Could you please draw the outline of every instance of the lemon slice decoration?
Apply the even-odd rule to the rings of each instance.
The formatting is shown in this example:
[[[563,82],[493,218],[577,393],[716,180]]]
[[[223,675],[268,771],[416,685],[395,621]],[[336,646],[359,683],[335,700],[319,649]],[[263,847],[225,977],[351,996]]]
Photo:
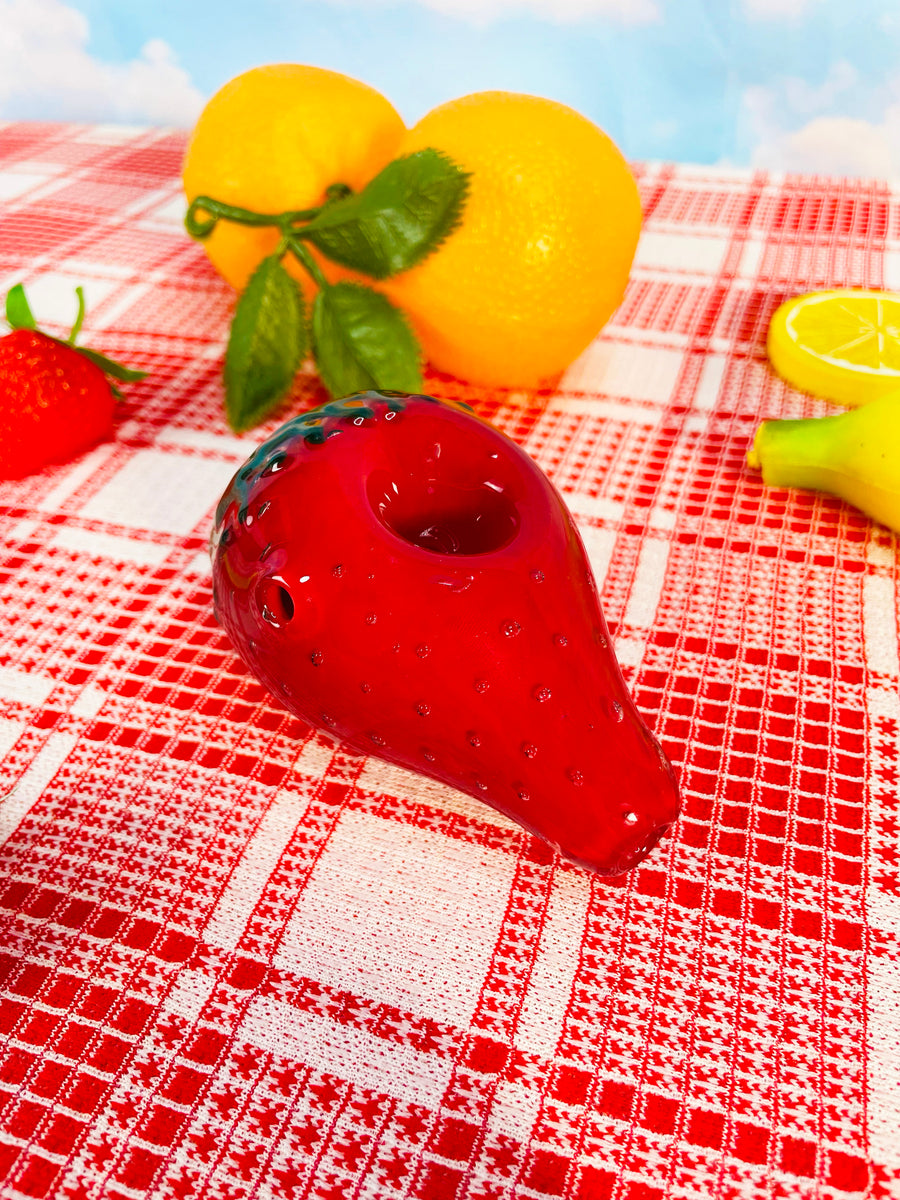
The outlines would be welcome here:
[[[768,332],[767,349],[772,366],[792,386],[840,404],[855,406],[900,389],[900,295],[883,291],[846,289],[817,292],[797,297],[781,305],[772,318]]]

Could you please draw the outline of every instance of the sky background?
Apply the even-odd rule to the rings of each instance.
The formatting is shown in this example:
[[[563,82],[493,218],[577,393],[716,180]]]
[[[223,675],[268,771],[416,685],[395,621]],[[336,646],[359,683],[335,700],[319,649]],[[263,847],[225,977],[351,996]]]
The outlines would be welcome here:
[[[234,74],[263,62],[295,61],[336,69],[366,81],[387,95],[410,125],[437,103],[472,91],[499,88],[548,96],[574,106],[605,129],[631,160],[658,159],[900,179],[900,0],[562,0],[218,0],[73,0],[0,0],[0,120],[63,120],[191,126],[205,99]]]

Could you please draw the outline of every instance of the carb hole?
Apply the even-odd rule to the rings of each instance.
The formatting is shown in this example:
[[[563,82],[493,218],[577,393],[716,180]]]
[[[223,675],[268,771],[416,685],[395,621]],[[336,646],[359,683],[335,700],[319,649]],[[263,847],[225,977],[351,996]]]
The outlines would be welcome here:
[[[269,578],[261,582],[258,589],[258,598],[260,614],[268,623],[277,628],[282,627],[290,623],[295,614],[295,605],[290,592],[284,584],[279,580]]]
[[[294,604],[291,595],[284,586],[279,586],[278,591],[278,598],[284,622],[287,623],[294,617]]]

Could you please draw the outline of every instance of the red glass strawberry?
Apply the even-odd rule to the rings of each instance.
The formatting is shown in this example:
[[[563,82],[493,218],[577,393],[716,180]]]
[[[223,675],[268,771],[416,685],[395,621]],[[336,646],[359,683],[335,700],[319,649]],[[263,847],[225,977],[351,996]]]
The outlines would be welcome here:
[[[485,801],[559,848],[567,859],[605,875],[627,870],[643,858],[678,815],[678,791],[673,771],[628,694],[611,649],[592,574],[572,518],[551,482],[516,444],[464,407],[426,397],[370,392],[326,405],[286,423],[240,469],[220,502],[213,542],[214,594],[218,617],[247,665],[289,710],[361,751],[417,771]]]
[[[111,431],[117,389],[107,378],[107,374],[125,382],[142,378],[145,373],[131,370],[91,350],[74,345],[85,313],[82,289],[77,287],[78,315],[68,341],[60,340],[38,330],[21,285],[15,286],[6,298],[6,317],[13,331],[0,339],[0,479],[19,479],[48,465],[70,459],[106,437]]]

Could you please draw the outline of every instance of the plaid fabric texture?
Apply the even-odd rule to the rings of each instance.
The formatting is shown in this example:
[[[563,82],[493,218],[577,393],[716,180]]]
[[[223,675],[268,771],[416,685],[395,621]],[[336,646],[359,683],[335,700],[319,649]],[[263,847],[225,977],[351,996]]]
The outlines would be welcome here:
[[[773,377],[764,354],[768,318],[788,295],[842,285],[900,288],[900,198],[883,183],[638,164],[647,220],[628,293],[614,320],[553,390],[508,393],[429,374],[428,391],[465,400],[523,445],[560,487],[582,530],[628,682],[680,774],[685,811],[672,836],[627,877],[603,881],[555,859],[540,842],[471,799],[344,749],[282,711],[244,671],[213,619],[206,545],[212,509],[229,477],[267,430],[234,437],[222,419],[221,359],[233,297],[183,231],[179,175],[184,137],[171,131],[17,124],[0,127],[0,288],[24,280],[39,320],[60,331],[74,319],[76,283],[88,296],[84,342],[149,373],[120,406],[114,438],[74,462],[0,488],[0,1025],[0,1176],[3,1197],[312,1200],[672,1200],[900,1197],[900,871],[897,806],[900,719],[896,539],[835,499],[763,487],[743,457],[760,418],[833,412]],[[324,398],[313,374],[304,374],[279,420]]]

